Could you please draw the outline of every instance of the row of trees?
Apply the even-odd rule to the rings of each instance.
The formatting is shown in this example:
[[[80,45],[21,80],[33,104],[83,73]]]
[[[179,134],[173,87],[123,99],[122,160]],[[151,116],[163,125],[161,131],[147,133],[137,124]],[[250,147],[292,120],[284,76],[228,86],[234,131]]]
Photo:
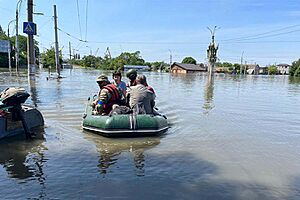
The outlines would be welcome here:
[[[124,65],[144,65],[149,66],[151,71],[158,71],[156,70],[165,71],[169,71],[169,64],[162,62],[147,62],[140,56],[140,51],[137,51],[133,53],[125,52],[121,53],[118,57],[112,58],[107,55],[103,57],[97,57],[93,55],[84,56],[81,60],[78,56],[70,61],[73,64],[79,65],[85,67],[107,70],[115,70],[119,69],[123,71]],[[218,72],[231,73],[239,74],[240,73],[244,73],[245,68],[237,63],[221,62],[217,62],[216,67]],[[51,48],[41,55],[43,65],[46,67],[55,66],[54,48]],[[290,76],[300,76],[300,60],[293,62],[290,71]],[[279,73],[275,65],[271,65],[266,68],[266,73],[271,75]],[[185,57],[182,61],[182,63],[189,64],[196,64],[196,60],[192,57]],[[62,62],[62,56],[60,56],[60,62]]]
[[[19,35],[18,37],[19,49],[19,66],[26,65],[27,61],[27,37],[22,35]],[[15,36],[11,37],[8,37],[6,33],[2,28],[0,25],[0,40],[9,40],[11,43],[12,48],[11,53],[11,58],[13,68],[15,65],[15,47],[14,49],[16,37]],[[0,53],[0,67],[6,67],[9,65],[8,62],[8,54],[6,53]],[[39,56],[39,53],[38,42],[36,41],[34,41],[35,47],[35,54],[36,58],[40,57]],[[38,64],[38,60],[37,60],[37,64]]]
[[[93,55],[84,56],[82,59],[72,59],[70,62],[73,64],[79,65],[85,67],[100,69],[107,70],[122,70],[124,69],[124,65],[141,65],[148,66],[152,70],[159,70],[166,71],[169,69],[169,65],[163,62],[145,62],[145,60],[141,57],[140,52],[141,51],[137,51],[132,53],[128,52],[124,52],[119,55],[119,56],[112,58],[108,55],[106,55],[103,57],[97,57]]]
[[[151,70],[155,71],[159,70],[164,71],[169,71],[169,64],[162,62],[147,62],[140,56],[140,50],[132,53],[128,52],[123,52],[118,57],[112,58],[108,55],[104,56],[103,58],[92,55],[85,56],[81,59],[77,56],[69,62],[82,66],[106,70],[115,70],[119,69],[123,70],[124,65],[147,65]],[[236,63],[222,62],[216,63],[216,67],[223,72],[228,73],[243,73],[243,66],[241,69],[241,65]],[[20,66],[26,65],[27,61],[27,37],[20,35],[18,36],[19,46],[19,51],[20,53],[19,58],[19,62]],[[41,54],[41,60],[44,67],[48,67],[55,66],[55,52],[53,46],[45,52]],[[300,76],[300,58],[298,61],[294,61],[290,69],[290,76]],[[14,48],[16,36],[8,37],[0,25],[0,40],[8,40],[11,42],[11,46]],[[0,53],[0,67],[8,67],[8,53]],[[196,64],[196,60],[191,57],[185,57],[182,61],[182,63],[191,64]],[[275,65],[270,65],[267,69],[268,74],[277,74],[277,69]],[[11,55],[12,66],[15,67],[15,50],[16,49],[12,48]],[[37,41],[34,41],[35,47],[35,54],[36,58],[38,58],[40,54]],[[62,57],[60,54],[60,65],[62,62]],[[39,64],[37,59],[37,64]]]

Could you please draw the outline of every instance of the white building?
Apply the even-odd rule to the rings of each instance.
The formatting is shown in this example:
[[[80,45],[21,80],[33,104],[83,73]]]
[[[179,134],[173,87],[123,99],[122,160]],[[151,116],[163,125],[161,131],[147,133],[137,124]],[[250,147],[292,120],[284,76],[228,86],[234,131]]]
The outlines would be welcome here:
[[[285,75],[289,74],[289,71],[291,66],[287,64],[280,64],[276,65],[279,75],[280,74]]]

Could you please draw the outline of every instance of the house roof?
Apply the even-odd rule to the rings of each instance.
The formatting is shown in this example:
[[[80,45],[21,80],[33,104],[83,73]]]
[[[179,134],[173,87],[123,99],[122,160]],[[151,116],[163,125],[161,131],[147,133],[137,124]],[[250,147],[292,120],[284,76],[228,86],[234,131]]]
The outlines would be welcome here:
[[[252,69],[260,66],[257,64],[247,64],[242,66],[246,66],[248,69]]]
[[[175,66],[175,65],[180,67],[186,70],[193,71],[203,71],[207,69],[202,65],[204,64],[197,64],[199,65],[192,64],[176,63],[176,62],[172,64],[171,68]]]
[[[285,64],[281,63],[283,64],[278,64],[275,66],[280,66],[284,67],[287,66],[291,66],[289,64]]]

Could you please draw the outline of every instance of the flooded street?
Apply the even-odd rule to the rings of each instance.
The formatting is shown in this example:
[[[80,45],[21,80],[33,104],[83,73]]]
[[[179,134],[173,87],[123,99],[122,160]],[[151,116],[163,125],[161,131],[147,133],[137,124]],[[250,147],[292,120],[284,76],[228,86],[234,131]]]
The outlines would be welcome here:
[[[12,86],[24,87],[31,95],[26,103],[36,105],[43,114],[46,126],[37,139],[32,140],[5,140],[0,142],[0,177],[1,199],[145,199],[300,199],[300,80],[290,80],[288,76],[244,76],[216,75],[212,78],[198,74],[174,75],[166,73],[145,72],[149,83],[155,90],[157,94],[156,104],[160,112],[166,115],[170,124],[170,129],[159,137],[110,139],[82,130],[81,123],[88,97],[99,92],[95,80],[101,73],[100,70],[75,69],[62,71],[63,79],[58,80],[54,79],[46,80],[48,76],[47,70],[38,72],[34,80],[28,81],[27,72],[23,72],[18,76],[10,74],[2,69],[0,73],[0,90]],[[105,72],[111,80],[111,72]]]

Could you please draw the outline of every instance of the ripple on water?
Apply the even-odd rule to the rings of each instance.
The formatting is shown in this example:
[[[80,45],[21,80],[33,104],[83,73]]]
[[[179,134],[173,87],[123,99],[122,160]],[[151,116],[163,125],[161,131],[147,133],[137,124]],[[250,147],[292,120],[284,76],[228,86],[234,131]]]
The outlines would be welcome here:
[[[1,194],[8,199],[24,199],[24,193],[29,198],[45,199],[62,198],[92,198],[165,199],[197,199],[201,196],[213,199],[288,199],[290,193],[290,199],[299,197],[296,189],[300,162],[298,152],[300,152],[299,121],[299,86],[282,78],[259,77],[217,76],[213,79],[195,74],[181,75],[172,75],[165,73],[146,73],[149,84],[153,86],[157,94],[157,106],[161,112],[167,116],[171,127],[168,132],[160,137],[146,138],[110,139],[81,130],[82,115],[84,111],[87,97],[99,90],[94,80],[103,71],[95,70],[74,69],[73,71],[63,71],[64,79],[46,81],[47,72],[38,72],[35,85],[29,83],[25,73],[19,77],[0,73],[1,90],[11,85],[25,87],[35,96],[28,101],[37,105],[44,115],[46,126],[43,138],[31,141],[23,140],[0,144],[1,152],[0,156]],[[289,178],[294,176],[296,180]]]

